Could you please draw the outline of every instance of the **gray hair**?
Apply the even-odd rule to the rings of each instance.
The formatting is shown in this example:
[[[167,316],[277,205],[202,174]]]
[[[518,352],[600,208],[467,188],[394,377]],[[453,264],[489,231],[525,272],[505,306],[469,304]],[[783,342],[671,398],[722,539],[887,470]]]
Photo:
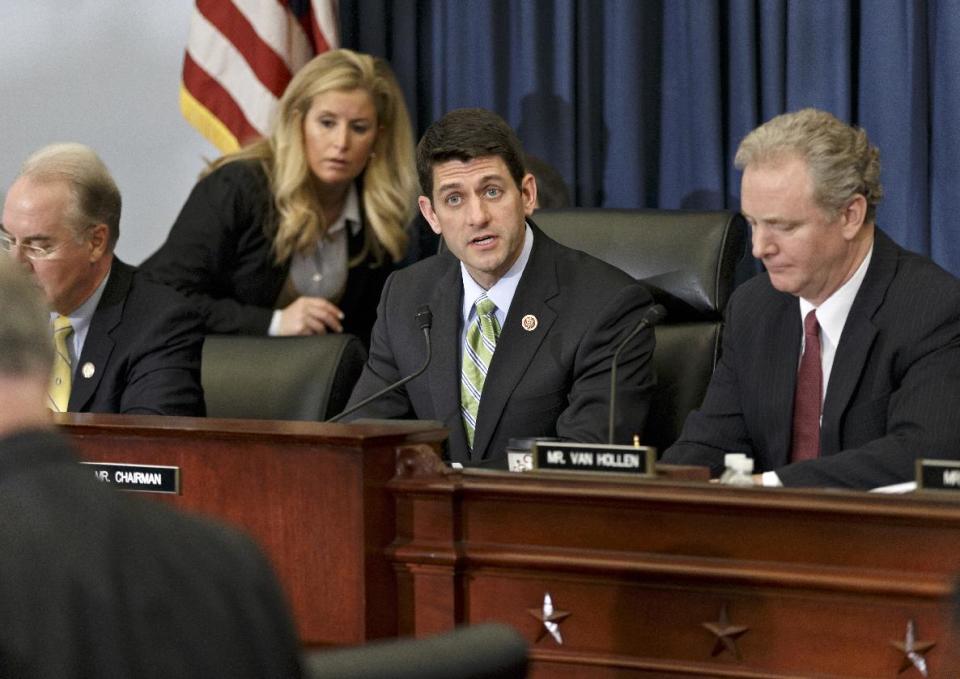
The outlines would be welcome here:
[[[32,154],[21,167],[20,176],[42,183],[62,181],[67,183],[74,199],[69,219],[76,238],[80,239],[96,224],[105,223],[109,230],[109,244],[112,251],[118,239],[121,208],[121,197],[117,186],[104,163],[94,151],[85,145],[74,143],[61,143],[47,146]]]
[[[53,348],[49,324],[49,313],[41,292],[36,283],[16,260],[10,257],[0,257],[0,348],[0,376],[19,376],[32,375],[48,377],[53,363]]]
[[[777,116],[752,131],[743,139],[736,153],[734,164],[740,171],[753,164],[767,162],[793,155],[806,160],[814,186],[814,199],[825,212],[836,215],[845,208],[855,195],[863,195],[867,203],[865,223],[875,222],[876,209],[883,196],[883,190],[880,180],[880,166],[879,149],[868,141],[866,132],[861,128],[848,125],[827,112],[811,108]]]

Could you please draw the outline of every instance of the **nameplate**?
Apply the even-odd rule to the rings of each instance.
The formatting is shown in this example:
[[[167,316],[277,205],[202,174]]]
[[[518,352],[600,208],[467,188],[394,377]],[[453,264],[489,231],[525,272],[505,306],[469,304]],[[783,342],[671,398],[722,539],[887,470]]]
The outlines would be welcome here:
[[[917,459],[916,464],[917,489],[951,491],[960,491],[960,461],[955,460]]]
[[[89,467],[97,480],[112,485],[118,489],[128,491],[180,494],[180,482],[179,467],[148,465],[139,465],[120,463],[80,462],[85,466]]]
[[[616,473],[650,476],[655,475],[656,448],[641,446],[547,442],[534,443],[532,454],[533,467],[538,470]]]

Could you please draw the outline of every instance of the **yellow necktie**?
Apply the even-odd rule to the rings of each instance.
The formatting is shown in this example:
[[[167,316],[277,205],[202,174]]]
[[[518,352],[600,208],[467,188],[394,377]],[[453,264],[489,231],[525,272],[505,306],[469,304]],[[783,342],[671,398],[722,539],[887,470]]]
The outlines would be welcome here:
[[[58,316],[54,321],[54,344],[56,352],[54,361],[49,390],[50,409],[59,412],[67,411],[71,391],[72,375],[70,356],[67,343],[73,331],[69,318],[62,316]]]

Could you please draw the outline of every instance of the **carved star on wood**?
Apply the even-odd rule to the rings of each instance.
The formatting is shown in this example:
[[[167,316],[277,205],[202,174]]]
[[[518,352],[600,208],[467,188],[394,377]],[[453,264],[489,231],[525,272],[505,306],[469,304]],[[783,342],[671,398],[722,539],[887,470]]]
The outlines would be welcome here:
[[[729,621],[727,606],[723,605],[720,611],[718,622],[705,622],[701,625],[711,632],[717,638],[711,654],[714,657],[726,650],[733,654],[738,661],[742,658],[735,640],[750,630],[748,626],[731,625]]]
[[[544,637],[546,633],[550,634],[558,644],[563,645],[563,640],[559,627],[559,623],[572,614],[569,612],[556,609],[555,610],[550,593],[546,593],[541,608],[537,608],[527,609],[528,613],[541,622],[543,626],[536,641],[540,641]]]
[[[904,655],[898,673],[899,675],[912,667],[917,669],[923,677],[928,677],[928,669],[925,654],[935,646],[936,642],[916,641],[915,624],[911,618],[907,623],[904,641],[891,641],[890,643]]]

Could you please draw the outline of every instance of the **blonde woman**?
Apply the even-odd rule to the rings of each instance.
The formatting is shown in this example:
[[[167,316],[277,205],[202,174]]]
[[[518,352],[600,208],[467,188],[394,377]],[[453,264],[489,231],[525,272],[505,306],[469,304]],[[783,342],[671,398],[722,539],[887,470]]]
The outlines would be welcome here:
[[[153,278],[176,288],[195,301],[204,316],[208,332],[285,335],[351,332],[368,343],[382,286],[394,263],[403,257],[407,241],[406,228],[417,200],[412,131],[402,94],[386,61],[341,48],[316,57],[295,75],[280,101],[270,136],[214,162],[192,191],[163,246],[142,265]]]

